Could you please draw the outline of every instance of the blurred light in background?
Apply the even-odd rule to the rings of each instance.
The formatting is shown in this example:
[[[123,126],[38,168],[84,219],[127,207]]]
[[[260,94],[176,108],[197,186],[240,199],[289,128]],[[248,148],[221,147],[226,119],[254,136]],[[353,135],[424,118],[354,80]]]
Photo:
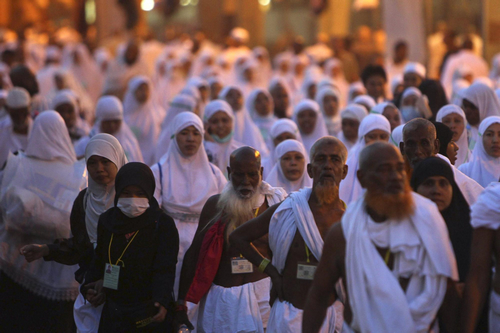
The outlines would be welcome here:
[[[183,6],[188,6],[190,2],[190,0],[180,0],[180,5]]]
[[[266,12],[270,10],[271,6],[271,0],[258,0],[260,10],[264,12]]]
[[[151,11],[153,8],[154,10],[155,2],[154,0],[142,0],[141,3],[141,9],[144,11]]]
[[[96,9],[95,0],[87,0],[85,3],[85,19],[87,24],[90,25],[94,24],[96,20]]]

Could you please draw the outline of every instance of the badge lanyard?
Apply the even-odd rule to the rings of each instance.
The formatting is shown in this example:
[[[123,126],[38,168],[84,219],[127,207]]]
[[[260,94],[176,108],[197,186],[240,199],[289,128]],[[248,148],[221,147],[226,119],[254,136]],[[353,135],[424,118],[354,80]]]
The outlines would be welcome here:
[[[124,268],[125,266],[125,265],[123,261],[121,260],[128,248],[135,238],[139,231],[137,231],[132,238],[125,248],[120,256],[116,262],[115,266],[119,264],[119,262],[122,262]],[[108,251],[109,263],[112,264],[111,257],[111,247],[114,235],[114,233],[113,233],[110,241]]]

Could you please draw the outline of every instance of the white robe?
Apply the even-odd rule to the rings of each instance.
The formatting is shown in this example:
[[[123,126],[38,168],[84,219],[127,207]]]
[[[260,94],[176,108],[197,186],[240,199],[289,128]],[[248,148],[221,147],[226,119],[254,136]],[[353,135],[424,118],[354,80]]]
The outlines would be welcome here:
[[[353,315],[352,328],[360,332],[428,332],[445,296],[448,278],[459,280],[456,263],[444,220],[433,202],[417,194],[412,192],[416,208],[415,213],[408,219],[378,223],[371,221],[366,211],[364,198],[359,199],[348,207],[341,220],[342,226],[346,241],[346,283],[349,294],[349,300]],[[381,248],[388,247],[395,256],[393,271],[389,270],[374,244]],[[399,277],[411,279],[406,292],[400,287]]]
[[[283,272],[290,247],[297,231],[299,232],[308,248],[318,261],[321,259],[324,242],[322,237],[318,229],[308,203],[309,198],[312,192],[312,188],[305,188],[297,192],[292,193],[287,198],[278,208],[273,215],[269,227],[269,245],[273,254],[272,263],[281,274]],[[271,310],[271,315],[268,324],[267,333],[298,332],[301,328],[302,310],[297,309],[287,302],[282,302],[276,300]],[[341,327],[342,317],[337,317],[336,312],[333,308],[340,305],[336,301],[329,309],[327,313],[327,317],[320,332],[324,333],[333,331],[335,327]],[[287,314],[286,318],[283,317]]]

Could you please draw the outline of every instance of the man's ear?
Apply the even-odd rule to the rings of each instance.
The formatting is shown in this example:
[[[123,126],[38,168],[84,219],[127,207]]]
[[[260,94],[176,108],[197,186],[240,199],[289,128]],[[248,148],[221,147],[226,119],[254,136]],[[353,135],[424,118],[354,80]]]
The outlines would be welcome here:
[[[360,184],[362,188],[366,188],[365,185],[366,185],[365,183],[365,179],[364,175],[365,177],[363,170],[359,169],[358,169],[357,173],[357,177]]]
[[[434,150],[433,155],[435,155],[439,153],[440,149],[440,143],[439,139],[436,138],[434,142]]]
[[[231,178],[231,168],[228,166],[227,168],[228,180],[232,179]]]
[[[312,171],[312,167],[310,163],[308,163],[306,167],[307,167],[307,171],[308,175],[311,179],[313,178]]]
[[[348,173],[348,166],[346,163],[343,167],[342,180],[345,179]]]
[[[399,144],[399,148],[402,155],[405,156],[404,149],[404,142],[400,142]]]

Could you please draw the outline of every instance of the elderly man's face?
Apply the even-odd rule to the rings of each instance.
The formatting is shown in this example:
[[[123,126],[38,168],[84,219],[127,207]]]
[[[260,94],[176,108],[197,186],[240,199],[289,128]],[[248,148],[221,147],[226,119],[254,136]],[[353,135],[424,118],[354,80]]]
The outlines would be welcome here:
[[[308,175],[313,179],[313,187],[318,184],[335,186],[339,186],[341,180],[344,179],[347,174],[347,167],[342,157],[342,149],[340,145],[332,142],[333,143],[325,143],[317,147],[315,154],[311,157],[311,161],[307,166]]]
[[[402,193],[405,189],[405,183],[406,175],[403,157],[398,153],[396,149],[385,149],[380,151],[370,164],[371,167],[362,171],[363,177],[360,179],[362,186],[372,193],[395,194]]]
[[[404,141],[400,146],[402,154],[407,156],[409,162],[413,169],[417,163],[431,156],[434,156],[439,150],[439,141],[433,137],[431,133],[428,128],[421,127],[415,130],[409,131],[404,136]]]
[[[233,186],[235,190],[240,196],[242,198],[251,198],[261,184],[262,180],[262,169],[260,161],[257,157],[253,157],[244,157],[231,161],[231,167],[228,168],[228,173]]]

